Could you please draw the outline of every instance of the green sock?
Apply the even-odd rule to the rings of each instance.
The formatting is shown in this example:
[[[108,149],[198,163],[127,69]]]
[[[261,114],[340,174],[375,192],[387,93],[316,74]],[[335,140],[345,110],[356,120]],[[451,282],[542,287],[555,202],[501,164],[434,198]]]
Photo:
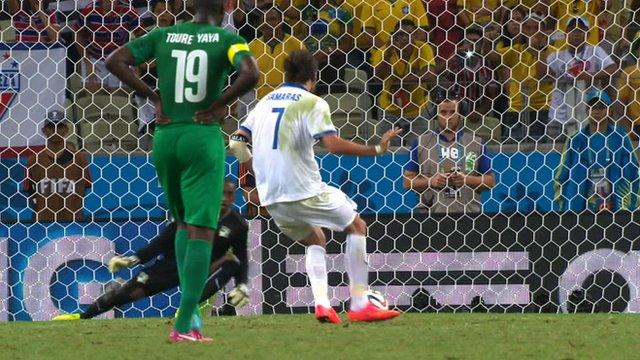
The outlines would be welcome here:
[[[188,234],[187,230],[177,229],[175,237],[175,252],[179,281],[182,287],[184,282],[183,277],[183,270],[184,262],[187,250],[188,240]]]
[[[192,239],[188,241],[186,255],[184,258],[184,265],[183,270],[184,284],[181,284],[181,298],[178,317],[176,321],[175,328],[179,333],[188,333],[191,329],[191,319],[193,314],[197,307],[205,285],[206,280],[209,274],[209,269],[212,245],[209,241],[201,239]]]

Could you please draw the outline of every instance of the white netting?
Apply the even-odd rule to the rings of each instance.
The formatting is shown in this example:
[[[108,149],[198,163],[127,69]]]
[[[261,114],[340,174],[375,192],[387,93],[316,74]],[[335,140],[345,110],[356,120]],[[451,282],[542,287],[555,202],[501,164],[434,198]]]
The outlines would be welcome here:
[[[230,106],[223,132],[230,134],[257,99],[283,83],[283,62],[288,52],[305,46],[321,64],[317,91],[329,104],[341,136],[362,143],[377,144],[381,133],[395,125],[405,130],[390,154],[373,159],[331,155],[318,148],[322,178],[350,196],[369,225],[370,280],[373,287],[385,293],[392,305],[414,311],[638,311],[637,262],[639,175],[637,153],[640,124],[640,2],[591,0],[504,1],[460,0],[407,0],[364,2],[345,0],[226,1],[224,27],[245,37],[263,73],[258,88]],[[2,1],[0,70],[0,319],[47,319],[59,311],[73,312],[92,302],[114,278],[103,264],[116,254],[130,254],[158,234],[166,219],[165,203],[150,159],[154,116],[153,107],[119,83],[104,67],[104,58],[117,47],[155,27],[190,19],[190,1]],[[304,271],[303,248],[286,239],[264,211],[256,208],[251,176],[229,155],[226,174],[240,181],[237,205],[252,220],[249,239],[251,303],[242,313],[308,312],[313,301]],[[348,298],[347,280],[342,265],[343,238],[335,233],[327,247],[331,303],[339,305]],[[179,302],[174,290],[116,311],[116,316],[170,316]],[[136,69],[152,87],[157,77],[153,63]],[[64,122],[67,151],[49,155],[63,148],[54,138]],[[459,113],[461,132],[438,133],[444,123],[456,124]],[[116,276],[129,279],[137,269]]]

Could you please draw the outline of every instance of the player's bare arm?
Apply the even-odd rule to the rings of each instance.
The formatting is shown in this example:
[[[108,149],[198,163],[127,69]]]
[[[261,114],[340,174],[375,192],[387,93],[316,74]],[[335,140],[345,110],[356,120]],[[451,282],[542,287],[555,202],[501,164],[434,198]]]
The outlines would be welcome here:
[[[370,146],[358,144],[341,138],[335,134],[327,135],[322,138],[322,144],[330,153],[337,154],[365,156],[372,156],[384,154],[388,149],[390,140],[399,135],[403,130],[399,128],[393,128],[395,129],[388,130],[382,137],[380,144],[375,146]]]
[[[169,120],[162,111],[160,96],[135,73],[135,60],[129,48],[125,47],[120,47],[109,56],[106,61],[106,65],[107,69],[121,80],[125,84],[132,88],[142,96],[150,99],[156,105],[157,115],[156,122],[159,124],[169,123]]]

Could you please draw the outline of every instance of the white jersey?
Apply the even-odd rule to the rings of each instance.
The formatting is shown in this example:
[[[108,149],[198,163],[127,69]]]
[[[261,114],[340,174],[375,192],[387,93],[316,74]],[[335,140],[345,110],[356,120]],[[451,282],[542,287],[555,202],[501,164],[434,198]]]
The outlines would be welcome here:
[[[285,83],[283,86],[271,92],[261,99],[239,128],[251,134],[253,157],[253,167],[258,194],[262,205],[267,206],[271,204],[296,201],[313,197],[326,191],[327,185],[322,182],[318,165],[315,160],[313,148],[314,143],[325,135],[337,133],[332,123],[329,106],[325,100],[307,91],[299,85]]]
[[[559,80],[552,93],[552,97],[549,112],[549,119],[557,121],[564,124],[572,118],[572,111],[575,113],[574,107],[583,103],[583,92],[573,87],[569,81],[573,79],[583,71],[592,75],[615,63],[610,55],[601,47],[587,44],[583,48],[581,52],[574,54],[565,49],[560,50],[549,55],[546,60],[549,67],[554,74]],[[569,98],[573,94],[575,98]]]

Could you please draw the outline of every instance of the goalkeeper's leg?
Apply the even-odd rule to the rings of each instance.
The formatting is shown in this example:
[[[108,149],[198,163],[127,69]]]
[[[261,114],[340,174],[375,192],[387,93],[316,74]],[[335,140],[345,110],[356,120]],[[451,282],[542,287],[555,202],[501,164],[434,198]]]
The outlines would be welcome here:
[[[123,285],[111,291],[109,291],[102,295],[88,307],[86,311],[80,313],[80,319],[90,319],[99,315],[112,309],[135,301],[146,296],[144,284],[138,282],[137,279],[132,279]]]
[[[151,296],[175,287],[178,285],[178,277],[175,270],[171,264],[166,265],[157,263],[153,266],[142,270],[135,278],[131,279],[123,285],[106,292],[90,305],[87,310],[79,314],[67,314],[54,317],[54,320],[67,320],[90,319],[110,310],[130,303],[145,297]]]

